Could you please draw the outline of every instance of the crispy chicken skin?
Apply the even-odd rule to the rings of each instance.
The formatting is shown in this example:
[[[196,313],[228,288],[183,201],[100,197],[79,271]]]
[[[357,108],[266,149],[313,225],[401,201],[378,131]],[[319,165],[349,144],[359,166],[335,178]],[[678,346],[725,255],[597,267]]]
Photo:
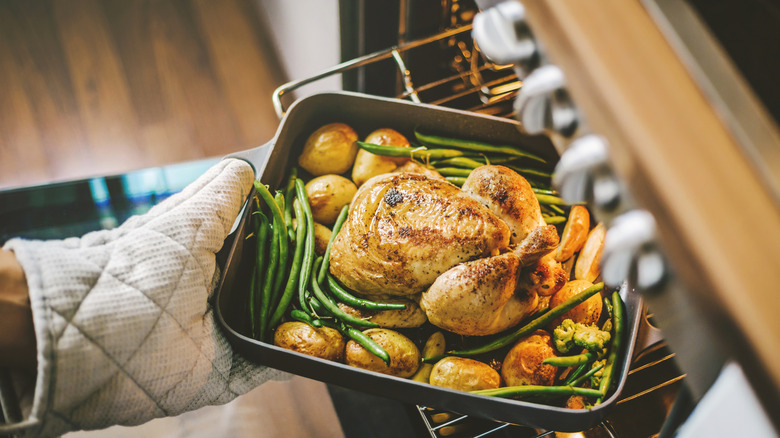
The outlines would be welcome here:
[[[537,293],[517,288],[520,262],[512,251],[500,255],[483,258],[458,265],[443,273],[421,297],[420,306],[427,315],[430,322],[440,328],[464,335],[480,336],[497,333],[518,324],[521,320],[535,310],[538,303]]]
[[[462,187],[463,191],[489,208],[508,225],[512,233],[510,241],[513,245],[521,242],[532,232],[541,226],[546,225],[542,216],[540,206],[531,186],[528,181],[516,172],[504,166],[496,165],[487,165],[478,167],[471,172]]]
[[[361,186],[351,203],[348,217],[333,244],[330,261],[330,272],[346,286],[361,295],[370,297],[381,295],[412,296],[426,290],[441,274],[460,263],[496,254],[508,247],[510,232],[506,224],[486,207],[448,182],[412,173],[393,173],[375,176]]]

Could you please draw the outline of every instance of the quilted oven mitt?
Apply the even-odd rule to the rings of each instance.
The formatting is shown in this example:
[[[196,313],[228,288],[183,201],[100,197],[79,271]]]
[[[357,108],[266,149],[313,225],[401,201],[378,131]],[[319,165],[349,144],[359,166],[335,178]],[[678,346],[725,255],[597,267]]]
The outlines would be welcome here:
[[[224,404],[269,379],[286,377],[283,372],[251,364],[234,353],[215,322],[209,299],[217,278],[215,256],[229,233],[255,178],[251,167],[242,160],[225,159],[183,190],[142,215],[132,217],[116,229],[94,232],[81,237],[55,241],[10,240],[4,248],[13,251],[26,272],[37,341],[37,373],[33,394],[20,398],[31,400],[23,409],[28,419],[10,428],[30,436],[56,436],[69,431],[98,429],[114,425],[137,425],[157,417],[172,416],[208,405]]]

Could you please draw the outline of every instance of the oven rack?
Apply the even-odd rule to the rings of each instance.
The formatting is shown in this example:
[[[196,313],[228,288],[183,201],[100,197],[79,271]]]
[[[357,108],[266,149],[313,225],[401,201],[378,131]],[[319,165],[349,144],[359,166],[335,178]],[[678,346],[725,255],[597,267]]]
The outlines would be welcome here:
[[[285,101],[294,99],[296,90],[326,78],[381,63],[390,63],[399,76],[400,91],[392,97],[508,118],[516,115],[512,104],[522,85],[512,65],[502,65],[494,63],[485,57],[471,37],[472,24],[468,24],[448,29],[433,35],[401,44],[343,62],[314,75],[285,83],[274,91],[272,99],[277,116],[281,119],[287,110]],[[610,415],[599,424],[586,431],[572,433],[538,430],[526,426],[481,419],[472,416],[442,411],[423,406],[416,407],[427,430],[432,438],[498,438],[503,437],[526,438],[621,438],[625,436],[636,436],[637,431],[623,424],[634,420],[648,404],[653,404],[654,425],[661,427],[685,375],[681,373],[674,362],[674,354],[670,351],[648,319],[652,315],[644,315],[645,334],[638,339],[637,353],[633,360],[627,379],[626,388],[616,404],[617,415]],[[428,49],[437,44],[455,50],[451,74],[419,84],[415,81],[414,70],[407,58],[414,51]],[[651,432],[648,437],[658,436],[656,432]]]
[[[395,46],[343,62],[312,76],[286,83],[278,87],[271,96],[277,116],[281,119],[286,111],[285,99],[298,89],[304,86],[335,75],[344,73],[384,62],[392,62],[399,73],[403,90],[392,97],[411,100],[416,103],[425,103],[453,107],[503,117],[509,117],[514,113],[510,106],[522,84],[515,73],[512,65],[501,65],[493,63],[484,57],[475,45],[470,33],[472,25],[468,24],[443,31],[434,35]],[[415,50],[429,49],[435,44],[449,45],[456,53],[453,57],[453,74],[418,85],[413,78],[412,70],[407,66],[406,56]],[[463,106],[458,104],[458,100],[469,96],[475,104]]]

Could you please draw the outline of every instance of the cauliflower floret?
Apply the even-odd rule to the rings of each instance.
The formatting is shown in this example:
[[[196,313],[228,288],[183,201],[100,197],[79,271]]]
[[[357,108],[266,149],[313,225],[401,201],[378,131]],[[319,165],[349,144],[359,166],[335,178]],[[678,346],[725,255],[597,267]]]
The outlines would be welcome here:
[[[553,340],[557,350],[561,353],[567,353],[575,346],[581,347],[593,352],[603,350],[611,338],[610,332],[601,330],[595,325],[588,325],[574,322],[570,319],[565,319],[553,332]]]

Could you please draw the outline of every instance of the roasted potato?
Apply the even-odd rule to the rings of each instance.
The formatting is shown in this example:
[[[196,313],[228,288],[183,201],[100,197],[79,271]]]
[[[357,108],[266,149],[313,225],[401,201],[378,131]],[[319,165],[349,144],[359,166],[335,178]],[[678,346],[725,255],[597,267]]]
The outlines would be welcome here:
[[[576,279],[585,280],[592,282],[600,275],[600,263],[604,245],[604,241],[606,233],[606,228],[603,223],[599,223],[591,230],[584,245],[581,250],[576,261],[574,271],[574,276]]]
[[[324,255],[332,233],[331,229],[317,222],[314,222],[315,253],[320,256]]]
[[[553,329],[559,325],[565,319],[572,319],[572,321],[587,324],[594,324],[598,322],[601,315],[603,305],[601,294],[596,294],[577,306],[555,319],[550,328]],[[562,289],[552,296],[549,306],[554,308],[594,284],[586,280],[572,280],[565,284]]]
[[[392,172],[400,165],[408,161],[409,157],[389,157],[376,155],[361,149],[357,153],[352,171],[352,180],[358,187],[372,177],[380,174]],[[387,146],[406,147],[410,147],[409,141],[400,133],[391,129],[384,128],[374,131],[366,137],[365,142],[370,143]]]
[[[345,341],[341,334],[336,330],[328,327],[315,328],[305,323],[297,321],[286,322],[278,326],[274,335],[274,345],[308,355],[330,360],[335,361],[343,361],[345,350]]]
[[[367,350],[361,345],[353,340],[347,341],[345,360],[346,364],[360,368],[381,373],[405,378],[414,375],[420,365],[420,351],[413,341],[397,331],[381,328],[372,328],[363,332],[385,349],[391,358],[390,365],[386,365],[381,359]]]
[[[445,351],[446,341],[443,332],[437,331],[429,336],[423,348],[422,355],[423,359],[428,359],[443,355]],[[413,380],[429,384],[431,372],[433,368],[433,364],[427,363],[422,363],[415,374],[412,377]]]
[[[338,303],[338,305],[344,312],[353,316],[373,322],[384,328],[410,328],[419,327],[427,321],[427,317],[418,304],[414,301],[407,299],[396,297],[377,299],[380,302],[406,304],[406,309],[392,310],[373,311],[356,308],[343,303]]]
[[[341,210],[346,204],[350,203],[356,192],[357,188],[353,182],[346,178],[339,175],[329,174],[314,178],[305,185],[311,208],[314,221],[327,226],[334,224]]]
[[[325,252],[330,239],[332,233],[331,229],[321,224],[314,222],[315,250],[316,255],[322,256]],[[293,225],[293,229],[297,229],[297,219],[292,220]]]
[[[473,359],[458,357],[446,357],[435,364],[432,369],[429,381],[432,385],[465,391],[469,391],[487,389],[494,389],[499,387],[501,382],[501,377],[497,371],[490,366],[484,363]]]
[[[532,385],[540,385],[549,386],[553,384],[557,373],[557,367],[542,363],[545,359],[556,356],[550,333],[543,330],[538,330],[531,334],[517,341],[507,354],[502,364],[501,376],[507,386]]]
[[[578,205],[574,205],[571,209],[562,233],[559,245],[555,253],[555,260],[559,262],[564,262],[573,256],[576,252],[580,250],[587,240],[590,228],[590,215],[586,207]]]
[[[349,170],[352,166],[359,148],[356,142],[358,138],[357,133],[349,126],[343,123],[332,123],[320,127],[307,138],[302,152],[298,159],[298,165],[314,176],[319,176],[327,174],[342,174]]]

